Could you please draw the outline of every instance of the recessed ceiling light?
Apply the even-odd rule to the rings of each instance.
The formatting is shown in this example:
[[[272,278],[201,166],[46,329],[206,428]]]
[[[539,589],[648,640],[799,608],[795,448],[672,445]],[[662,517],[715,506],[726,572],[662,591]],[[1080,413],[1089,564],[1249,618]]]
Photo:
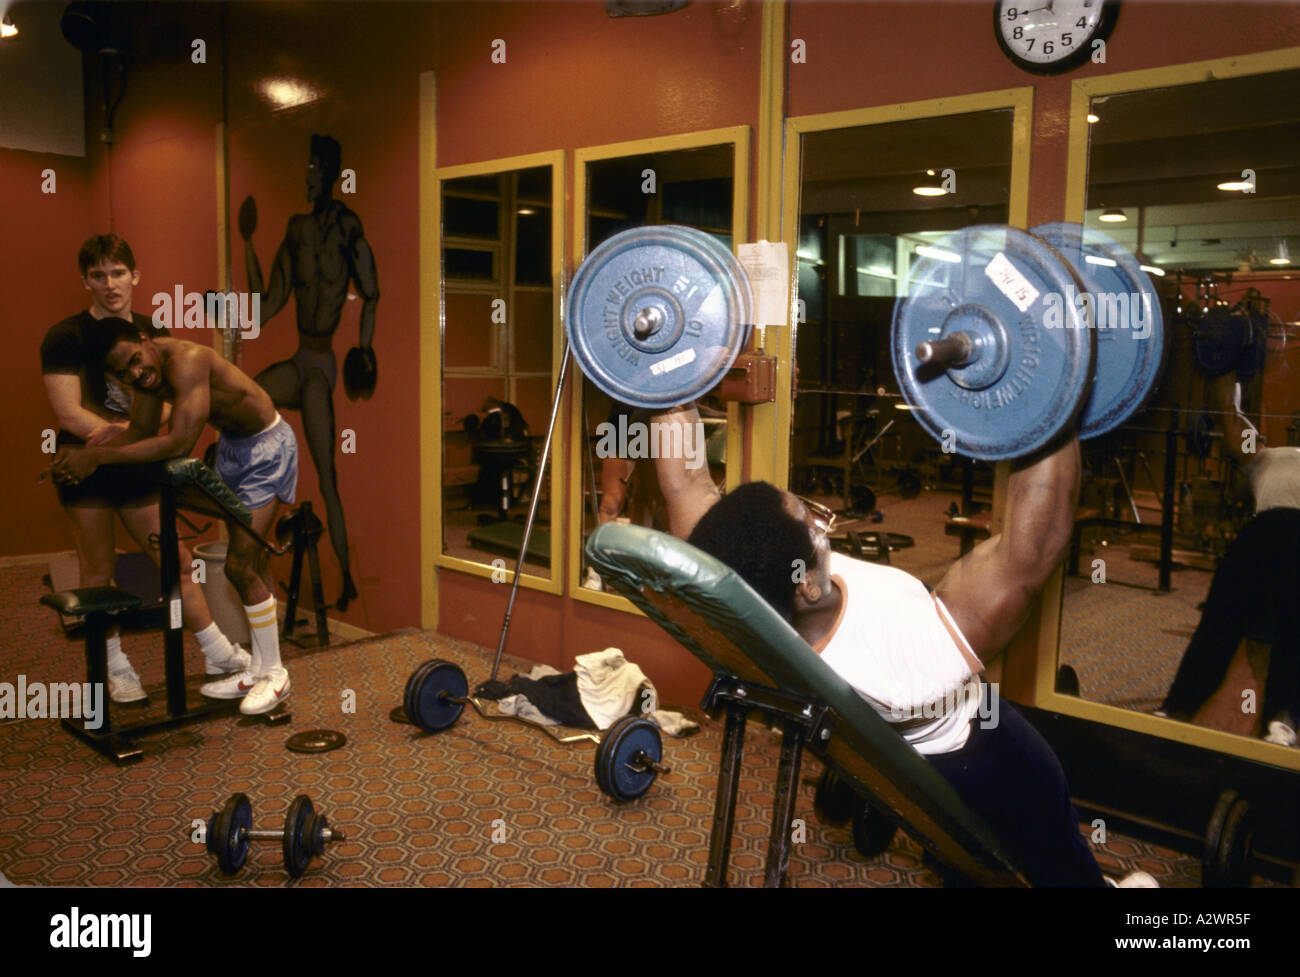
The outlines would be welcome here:
[[[1238,191],[1242,192],[1249,191],[1253,191],[1255,185],[1249,181],[1236,180],[1224,182],[1217,185],[1218,189],[1226,191]]]
[[[1113,208],[1103,211],[1100,215],[1098,219],[1103,222],[1114,223],[1127,221],[1128,219],[1123,210]]]
[[[1285,240],[1280,240],[1278,247],[1278,251],[1275,257],[1269,259],[1269,263],[1275,265],[1286,265],[1290,264],[1289,251]]]
[[[1090,124],[1094,124],[1100,121],[1099,116],[1092,113],[1089,113],[1086,118],[1086,121]]]
[[[0,37],[5,38],[16,36],[19,32],[10,15],[7,12],[0,21]]]

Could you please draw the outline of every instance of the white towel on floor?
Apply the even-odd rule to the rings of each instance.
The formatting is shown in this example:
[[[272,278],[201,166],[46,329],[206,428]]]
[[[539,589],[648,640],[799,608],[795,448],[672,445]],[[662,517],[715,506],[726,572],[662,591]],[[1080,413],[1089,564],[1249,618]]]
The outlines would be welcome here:
[[[656,712],[658,703],[656,690],[638,665],[626,661],[620,649],[610,647],[602,651],[575,657],[578,691],[584,708],[599,729],[606,729],[619,719],[631,713],[648,714]]]

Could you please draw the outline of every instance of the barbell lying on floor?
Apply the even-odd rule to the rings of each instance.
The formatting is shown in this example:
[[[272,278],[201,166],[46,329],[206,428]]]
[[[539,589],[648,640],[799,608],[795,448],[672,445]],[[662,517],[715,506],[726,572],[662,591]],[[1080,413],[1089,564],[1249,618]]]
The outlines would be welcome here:
[[[462,669],[447,660],[433,659],[422,664],[410,676],[405,687],[403,707],[409,721],[427,733],[437,733],[454,725],[468,703],[485,719],[512,721],[541,730],[563,745],[587,740],[596,743],[595,774],[598,787],[617,802],[634,801],[647,791],[660,773],[669,773],[672,769],[660,763],[663,756],[661,731],[656,723],[637,715],[624,716],[608,728],[603,735],[592,732],[562,735],[545,726],[519,717],[486,712],[476,697],[468,695],[468,681]]]
[[[291,879],[302,875],[314,857],[322,854],[329,843],[346,840],[344,832],[330,827],[324,815],[316,813],[308,795],[298,795],[289,807],[283,828],[278,830],[252,829],[251,803],[244,793],[235,793],[229,798],[221,811],[214,812],[206,826],[205,843],[208,853],[215,855],[221,870],[227,876],[234,875],[244,866],[251,841],[281,841],[285,868]]]

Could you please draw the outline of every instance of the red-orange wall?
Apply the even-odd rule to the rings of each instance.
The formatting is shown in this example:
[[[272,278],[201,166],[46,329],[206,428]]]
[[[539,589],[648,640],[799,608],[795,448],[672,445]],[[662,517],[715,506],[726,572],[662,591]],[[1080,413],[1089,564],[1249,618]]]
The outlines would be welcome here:
[[[451,165],[556,149],[567,151],[566,185],[571,189],[573,150],[586,146],[744,124],[758,137],[761,9],[757,2],[692,5],[666,17],[610,19],[601,0],[550,3],[296,4],[160,5],[150,8],[155,26],[179,22],[208,41],[208,65],[192,65],[183,49],[157,52],[137,67],[120,113],[111,171],[98,144],[98,92],[87,93],[92,150],[89,159],[52,158],[61,178],[58,198],[41,198],[37,176],[46,158],[0,150],[0,191],[15,204],[6,215],[6,234],[19,241],[6,317],[20,345],[3,364],[4,447],[20,462],[1,519],[0,546],[6,554],[62,549],[70,545],[48,486],[36,486],[40,429],[50,424],[35,363],[39,336],[51,322],[85,304],[72,261],[81,238],[110,221],[133,241],[144,273],[143,293],[178,282],[198,290],[216,283],[217,129],[223,115],[223,58],[231,214],[247,193],[256,197],[261,217],[254,243],[267,272],[289,215],[306,210],[303,180],[309,134],[328,131],[343,144],[343,165],[357,170],[357,194],[342,199],[359,214],[375,254],[381,291],[375,341],[381,378],[374,399],[354,403],[336,393],[337,427],[356,431],[357,454],[336,456],[361,599],[344,618],[377,631],[419,624],[419,429],[417,404],[419,336],[418,81],[421,70],[436,72],[438,165]],[[1108,62],[1049,79],[1021,73],[993,41],[991,3],[833,3],[793,0],[787,36],[806,42],[806,64],[788,64],[788,114],[799,115],[1028,85],[1035,86],[1030,222],[1063,216],[1068,85],[1077,77],[1300,45],[1300,4],[1127,2],[1108,50]],[[636,617],[523,589],[515,610],[509,652],[564,667],[577,654],[617,644],[646,668],[669,700],[689,701],[702,690],[705,670],[654,626]],[[440,631],[495,646],[507,589],[456,571],[439,571]],[[295,344],[292,303],[242,355],[249,373],[291,354]],[[308,105],[276,111],[258,92],[257,81],[277,74],[311,82],[321,96]],[[339,360],[355,341],[360,302],[347,302],[335,347]],[[320,506],[314,469],[304,452],[299,494]],[[245,289],[242,245],[231,228],[233,285]],[[338,594],[334,559],[325,549],[328,597]],[[507,45],[504,65],[490,59],[497,38]],[[751,187],[757,182],[757,141],[751,148]]]
[[[48,408],[40,371],[39,348],[45,332],[53,323],[90,305],[77,268],[77,250],[87,234],[91,199],[89,166],[83,158],[0,149],[0,195],[5,199],[3,225],[7,293],[0,322],[9,352],[0,358],[0,415],[7,420],[0,428],[0,457],[6,458],[3,514],[0,518],[0,553],[11,555],[71,548],[71,541],[51,483],[37,483],[38,475],[49,466],[50,456],[42,452],[42,431],[58,427]],[[42,193],[43,170],[54,170],[56,193]]]

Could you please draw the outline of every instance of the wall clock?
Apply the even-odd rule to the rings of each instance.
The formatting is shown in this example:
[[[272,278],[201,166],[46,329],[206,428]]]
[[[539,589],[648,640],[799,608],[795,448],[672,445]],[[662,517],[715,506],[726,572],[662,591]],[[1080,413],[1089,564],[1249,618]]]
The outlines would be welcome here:
[[[994,31],[999,45],[1010,60],[1024,70],[1039,74],[1055,74],[1067,71],[1084,63],[1093,55],[1095,41],[1108,39],[1118,17],[1120,4],[1117,0],[999,0],[994,5]]]

